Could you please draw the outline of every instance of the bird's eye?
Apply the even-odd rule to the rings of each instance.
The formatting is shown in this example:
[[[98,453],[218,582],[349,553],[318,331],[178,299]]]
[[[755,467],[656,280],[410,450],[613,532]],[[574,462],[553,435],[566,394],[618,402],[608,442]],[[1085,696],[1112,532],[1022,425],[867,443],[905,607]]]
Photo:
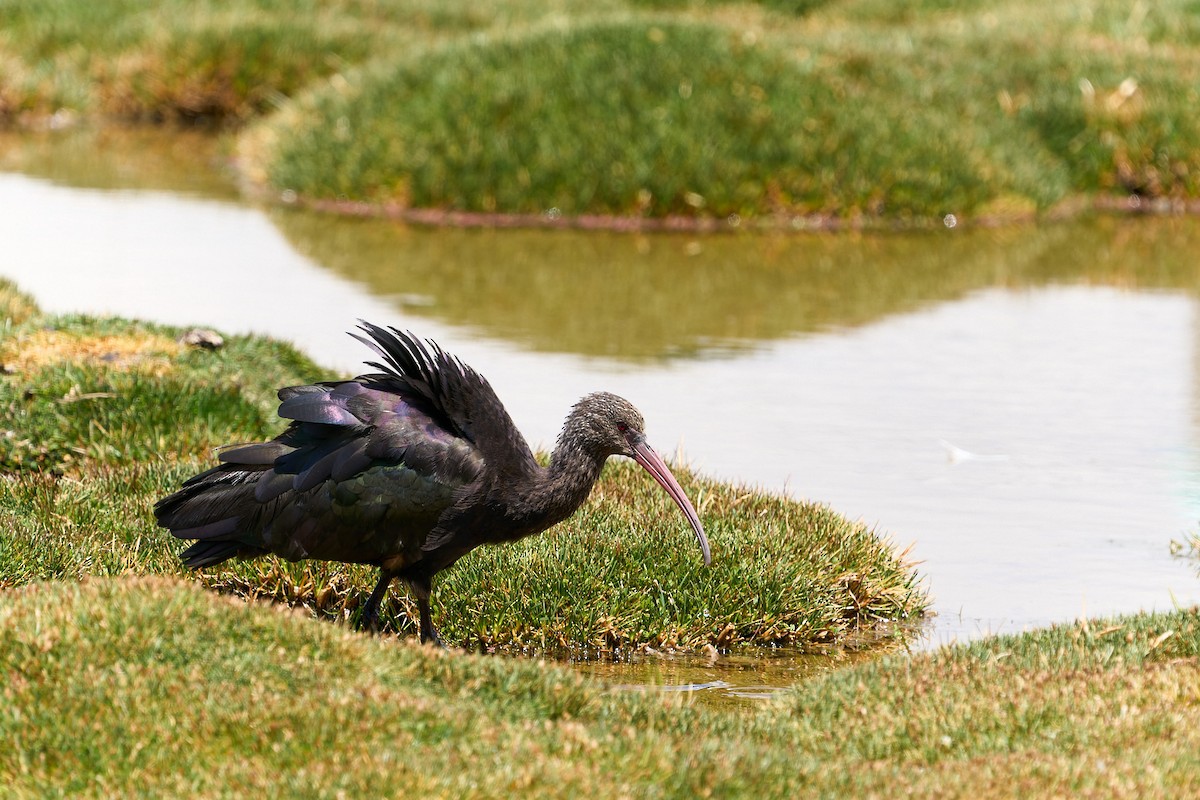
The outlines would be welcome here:
[[[618,423],[617,428],[619,432],[624,433],[628,430],[628,426],[624,423]]]

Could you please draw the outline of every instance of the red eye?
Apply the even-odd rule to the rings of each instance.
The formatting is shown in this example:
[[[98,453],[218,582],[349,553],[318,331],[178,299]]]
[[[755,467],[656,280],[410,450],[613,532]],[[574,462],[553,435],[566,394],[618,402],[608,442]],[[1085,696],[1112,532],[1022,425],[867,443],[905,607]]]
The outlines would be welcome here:
[[[627,431],[627,425],[624,423],[618,423],[617,425],[618,431],[623,433]]]

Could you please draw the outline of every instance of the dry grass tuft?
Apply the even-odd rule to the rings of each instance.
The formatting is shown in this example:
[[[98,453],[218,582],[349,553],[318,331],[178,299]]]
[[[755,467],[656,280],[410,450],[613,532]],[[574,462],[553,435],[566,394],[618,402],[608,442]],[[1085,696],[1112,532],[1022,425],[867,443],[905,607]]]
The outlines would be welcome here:
[[[39,310],[34,300],[9,281],[0,278],[0,326],[11,326],[20,325],[38,315]],[[0,105],[3,101],[0,96]],[[0,86],[0,92],[4,91]]]
[[[39,330],[7,340],[0,349],[0,358],[8,372],[26,374],[50,365],[66,363],[101,366],[120,371],[136,371],[162,378],[171,371],[173,361],[184,349],[181,345],[163,335],[141,332],[117,335],[89,335],[56,330]]]

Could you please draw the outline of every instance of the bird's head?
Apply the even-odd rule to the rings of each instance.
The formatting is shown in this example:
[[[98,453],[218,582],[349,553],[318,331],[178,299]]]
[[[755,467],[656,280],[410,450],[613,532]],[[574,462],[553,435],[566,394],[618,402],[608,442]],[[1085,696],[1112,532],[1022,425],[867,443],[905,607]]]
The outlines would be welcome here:
[[[574,425],[574,435],[583,446],[601,456],[619,455],[635,458],[635,442],[644,441],[644,420],[639,411],[627,400],[611,393],[597,392],[585,397],[577,403],[572,414]]]
[[[584,397],[575,407],[569,426],[583,446],[602,456],[619,455],[633,459],[648,472],[671,497],[687,517],[703,553],[704,563],[708,565],[711,559],[709,544],[697,514],[681,487],[661,457],[646,442],[644,421],[640,412],[627,400],[611,393],[599,392]]]

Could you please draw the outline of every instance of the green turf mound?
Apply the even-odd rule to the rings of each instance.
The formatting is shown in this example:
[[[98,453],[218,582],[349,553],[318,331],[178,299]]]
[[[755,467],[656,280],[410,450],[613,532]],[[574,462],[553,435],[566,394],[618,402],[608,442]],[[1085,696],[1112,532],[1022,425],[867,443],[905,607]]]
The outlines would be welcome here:
[[[272,185],[309,197],[337,198],[481,212],[643,215],[647,216],[755,214],[775,210],[819,210],[838,178],[835,155],[849,144],[848,132],[827,118],[839,103],[832,89],[777,52],[733,31],[705,25],[638,20],[544,29],[534,34],[470,40],[327,86],[271,125],[265,171]]]

